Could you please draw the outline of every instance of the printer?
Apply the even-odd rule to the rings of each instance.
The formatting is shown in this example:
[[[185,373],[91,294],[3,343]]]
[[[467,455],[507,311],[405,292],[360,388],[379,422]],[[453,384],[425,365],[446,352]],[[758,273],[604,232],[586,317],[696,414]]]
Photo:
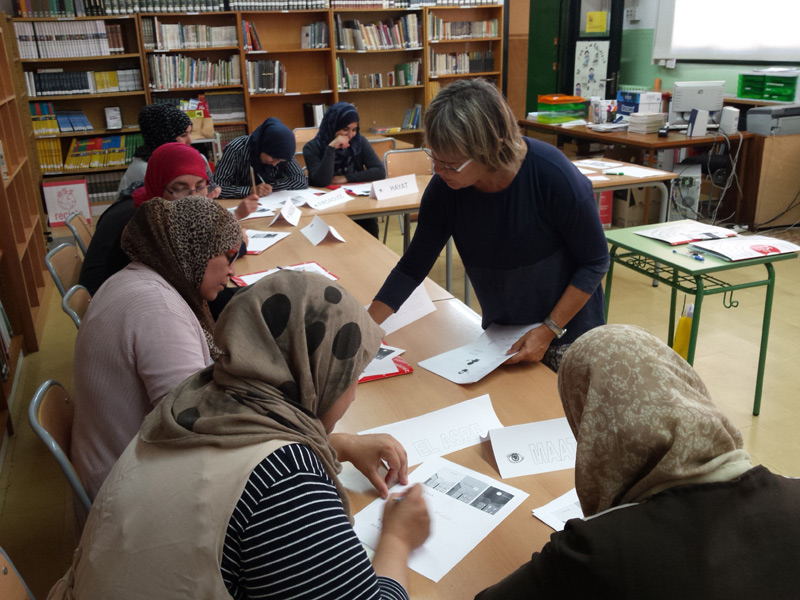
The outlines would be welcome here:
[[[800,104],[793,104],[789,105],[779,105],[750,108],[746,114],[746,125],[747,131],[761,135],[779,135],[800,134]]]

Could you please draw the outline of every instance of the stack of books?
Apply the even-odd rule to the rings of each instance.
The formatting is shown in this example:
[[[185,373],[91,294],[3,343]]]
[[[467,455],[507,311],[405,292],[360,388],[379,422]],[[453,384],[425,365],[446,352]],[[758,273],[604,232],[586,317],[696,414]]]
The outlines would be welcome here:
[[[187,25],[162,23],[157,17],[142,19],[142,37],[145,50],[171,50],[233,47],[238,45],[235,26],[221,26],[215,27],[202,24],[193,24]]]
[[[215,61],[178,54],[174,55],[151,55],[147,57],[150,74],[150,90],[165,91],[170,91],[176,88],[209,87],[237,85],[241,84],[240,62],[237,55]]]
[[[245,105],[243,92],[207,92],[204,96],[209,111],[215,123],[245,120]]]
[[[90,205],[107,204],[114,202],[117,198],[118,193],[117,191],[124,172],[120,170],[100,173],[90,173],[86,175],[87,186]],[[92,215],[95,216],[96,212],[92,205]]]
[[[419,128],[421,113],[421,104],[415,104],[414,107],[407,109],[402,122],[402,129],[415,129]]]
[[[35,72],[28,71],[24,73],[29,96],[51,96],[110,93],[142,90],[142,78],[140,69],[119,69],[115,71],[65,71],[59,67],[52,69],[40,69]]]
[[[632,133],[654,133],[664,126],[666,119],[665,113],[642,112],[629,114],[628,121],[628,131]]]
[[[57,120],[59,131],[62,133],[79,132],[92,131],[93,127],[91,123],[82,111],[58,111],[54,114]]]
[[[248,89],[251,94],[284,94],[286,90],[287,75],[285,66],[280,61],[274,60],[262,60],[258,61],[246,61]]]
[[[39,163],[42,171],[49,174],[54,173],[60,173],[63,169],[63,161],[60,140],[55,138],[48,139],[37,139],[36,144]]]
[[[95,21],[85,21],[53,22],[37,22],[17,21],[13,23],[21,58],[26,59],[76,57],[106,56],[124,53],[124,42],[120,24],[108,24],[101,20]]]
[[[92,138],[73,139],[63,166],[64,171],[69,171],[108,167],[120,167],[130,163],[136,150],[142,143],[141,134],[127,134]]]
[[[329,39],[327,22],[316,22],[301,27],[301,49],[323,49],[329,47]]]

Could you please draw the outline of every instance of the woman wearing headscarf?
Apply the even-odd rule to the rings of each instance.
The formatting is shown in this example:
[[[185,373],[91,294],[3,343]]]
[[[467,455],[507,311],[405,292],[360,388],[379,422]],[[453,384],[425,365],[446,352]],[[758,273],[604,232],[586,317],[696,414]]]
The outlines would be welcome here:
[[[135,151],[133,159],[122,178],[118,188],[118,193],[132,192],[131,186],[138,187],[144,180],[150,158],[157,148],[168,143],[175,142],[187,145],[191,144],[192,121],[185,112],[174,106],[163,104],[145,105],[139,112],[138,122],[144,143]],[[220,189],[214,184],[210,183],[211,187],[207,195],[212,198],[217,198]],[[208,181],[212,183],[212,175],[207,160],[203,157]]]
[[[145,416],[164,395],[189,375],[210,364],[220,354],[212,339],[214,324],[207,303],[215,299],[233,273],[233,264],[242,243],[242,230],[232,214],[212,200],[195,196],[170,200],[155,198],[143,203],[124,230],[121,247],[133,262],[108,279],[93,298],[80,327],[75,345],[74,378],[76,403],[72,439],[72,460],[90,498],[94,497],[108,472],[140,426]]]
[[[322,120],[316,137],[305,144],[303,148],[303,153],[308,172],[309,183],[313,186],[323,187],[333,184],[344,184],[350,182],[368,182],[384,179],[386,175],[384,165],[366,138],[360,134],[359,117],[355,107],[348,102],[339,102],[332,105],[325,114]],[[379,232],[377,218],[357,220],[359,224],[377,237]]]
[[[223,312],[214,335],[222,356],[216,363],[185,380],[155,408],[111,472],[93,506],[70,572],[52,589],[50,597],[91,599],[184,598],[406,599],[407,555],[427,538],[430,523],[419,484],[407,490],[401,502],[388,502],[383,516],[383,531],[371,565],[352,528],[347,494],[337,477],[341,460],[352,460],[363,472],[385,460],[395,465],[402,447],[389,436],[349,436],[350,454],[333,449],[331,432],[354,398],[358,377],[379,349],[381,332],[354,297],[337,285],[316,274],[280,271],[241,291]]]
[[[274,191],[304,189],[308,187],[308,181],[294,157],[296,146],[294,133],[276,117],[269,117],[249,135],[239,137],[230,142],[225,148],[215,170],[215,177],[222,189],[220,198],[243,198],[254,193],[259,197],[267,196]],[[251,168],[256,180],[255,189],[252,183]]]
[[[131,260],[121,247],[122,232],[137,209],[148,200],[158,197],[171,200],[188,196],[207,196],[210,186],[204,160],[201,154],[191,146],[176,142],[161,144],[153,151],[149,162],[150,166],[144,176],[144,184],[129,193],[124,193],[101,215],[83,261],[79,281],[93,296],[107,279],[127,265]],[[237,219],[242,219],[256,209],[258,197],[252,196],[240,202],[234,213]]]
[[[557,383],[566,415],[577,441],[575,484],[585,519],[571,519],[529,563],[477,596],[479,600],[537,598],[672,599],[795,598],[800,587],[800,481],[773,474],[762,466],[753,467],[742,443],[741,433],[714,405],[700,377],[678,354],[641,328],[624,325],[610,325],[591,330],[576,341],[565,356]]]

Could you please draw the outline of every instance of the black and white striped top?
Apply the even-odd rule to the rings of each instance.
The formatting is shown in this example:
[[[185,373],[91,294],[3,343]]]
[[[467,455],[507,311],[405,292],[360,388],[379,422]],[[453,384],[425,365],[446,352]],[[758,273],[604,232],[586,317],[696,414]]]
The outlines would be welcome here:
[[[393,579],[376,575],[346,516],[336,488],[313,451],[305,445],[291,444],[279,449],[266,458],[254,469],[234,510],[227,528],[221,567],[222,576],[228,590],[235,599],[272,598],[304,600],[316,599],[335,600],[409,600],[405,589]]]
[[[251,159],[250,136],[246,135],[234,139],[226,146],[222,156],[218,162],[214,174],[214,180],[222,189],[219,198],[243,198],[249,195],[252,184],[250,172]],[[263,170],[267,173],[266,182],[271,185],[274,191],[304,189],[308,187],[308,179],[303,173],[302,169],[295,159],[292,158],[275,166],[264,165]]]

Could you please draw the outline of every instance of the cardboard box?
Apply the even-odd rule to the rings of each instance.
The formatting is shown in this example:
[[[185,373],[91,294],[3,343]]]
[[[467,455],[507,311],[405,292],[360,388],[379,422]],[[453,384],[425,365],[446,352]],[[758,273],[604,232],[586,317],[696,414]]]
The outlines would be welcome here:
[[[645,196],[647,188],[642,187],[620,192],[614,197],[613,206],[613,224],[617,227],[631,227],[645,224],[644,219],[645,211],[644,213]],[[650,198],[650,208],[648,218],[648,223],[654,223],[658,222],[660,214],[661,202],[660,196],[656,191],[651,191]]]
[[[661,112],[661,92],[645,92],[641,91],[633,92],[628,92],[618,91],[617,98],[617,115],[628,115],[638,112]]]
[[[613,196],[614,192],[610,190],[599,193],[599,200],[598,209],[601,223],[604,229],[610,229],[612,221]]]

